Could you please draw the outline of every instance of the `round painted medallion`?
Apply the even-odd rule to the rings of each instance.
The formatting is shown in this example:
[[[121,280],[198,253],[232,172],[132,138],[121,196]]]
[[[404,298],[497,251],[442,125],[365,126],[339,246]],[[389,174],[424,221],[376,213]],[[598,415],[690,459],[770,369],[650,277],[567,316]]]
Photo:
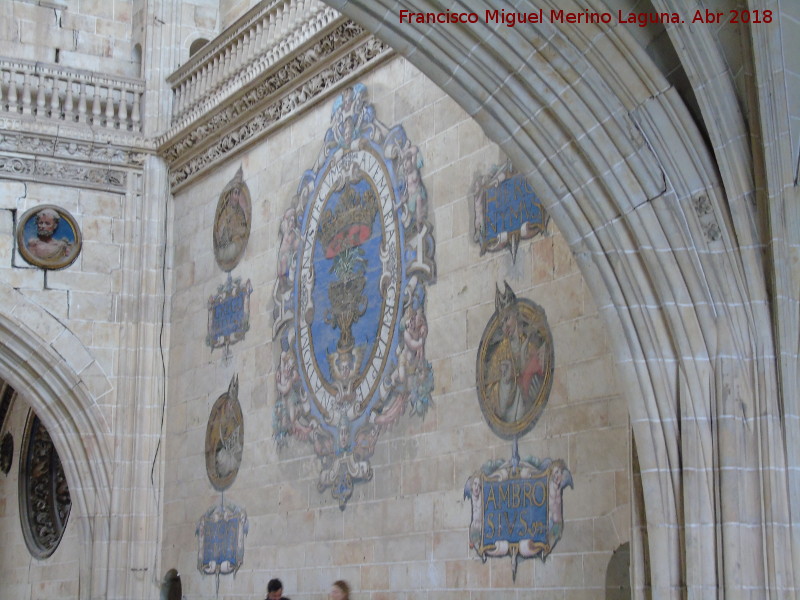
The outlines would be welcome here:
[[[240,404],[238,400],[238,376],[234,374],[227,391],[218,397],[213,406],[208,420],[205,443],[205,454],[207,474],[214,488],[219,491],[223,491],[231,486],[237,475],[242,460],[243,444],[243,416]]]
[[[499,436],[505,439],[512,439],[525,434],[535,425],[547,402],[552,385],[554,358],[552,335],[543,309],[530,300],[517,298],[506,282],[504,292],[496,292],[496,310],[485,328],[479,347],[476,366],[478,395],[482,412],[491,429]]]
[[[75,219],[64,209],[54,205],[39,205],[25,212],[20,219],[17,229],[17,246],[21,255],[28,263],[44,269],[53,270],[63,269],[74,262],[81,250],[82,236]]]
[[[216,262],[223,271],[229,272],[239,263],[245,251],[249,239],[251,224],[251,200],[249,190],[243,179],[241,167],[235,176],[225,187],[218,200],[213,227],[213,245]]]

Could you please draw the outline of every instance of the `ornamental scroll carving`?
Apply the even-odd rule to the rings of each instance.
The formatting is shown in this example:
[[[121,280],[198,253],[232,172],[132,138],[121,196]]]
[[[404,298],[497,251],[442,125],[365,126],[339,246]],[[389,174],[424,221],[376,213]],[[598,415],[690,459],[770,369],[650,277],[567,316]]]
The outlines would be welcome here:
[[[170,165],[170,182],[173,190],[186,183],[198,174],[269,131],[287,116],[309,107],[323,95],[365,65],[387,54],[390,49],[387,45],[373,37],[367,37],[359,44],[358,39],[365,36],[363,28],[351,22],[345,22],[263,80],[260,84],[216,111],[208,120],[169,140],[161,148],[161,154]],[[336,53],[354,43],[358,43],[344,54],[334,59]],[[241,122],[238,126],[230,127],[237,121]]]
[[[39,157],[16,156],[0,152],[0,175],[11,178],[28,180],[37,179],[42,181],[86,187],[125,192],[128,178],[128,174],[125,170],[79,164],[64,161],[50,160]]]

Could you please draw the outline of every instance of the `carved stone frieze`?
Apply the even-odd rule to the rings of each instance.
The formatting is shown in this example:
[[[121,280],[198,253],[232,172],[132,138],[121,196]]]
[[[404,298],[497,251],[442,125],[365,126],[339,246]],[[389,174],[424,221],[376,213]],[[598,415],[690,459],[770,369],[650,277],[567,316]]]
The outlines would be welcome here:
[[[116,145],[106,141],[100,142],[66,138],[62,135],[52,136],[46,132],[42,134],[29,132],[5,131],[0,130],[0,150],[17,153],[49,157],[57,157],[69,160],[78,160],[109,165],[116,165],[129,168],[141,168],[147,153],[139,149]]]
[[[47,183],[55,183],[122,192],[126,191],[128,172],[121,169],[114,169],[102,166],[87,165],[74,162],[36,157],[13,155],[0,151],[0,176],[8,178],[29,181],[39,181]]]
[[[205,119],[177,132],[166,135],[159,151],[170,165],[170,183],[174,190],[207,169],[273,129],[283,120],[311,107],[325,95],[336,89],[366,65],[389,55],[390,47],[377,39],[367,35],[364,29],[348,20],[322,36],[313,44],[267,75],[255,86],[206,114]]]

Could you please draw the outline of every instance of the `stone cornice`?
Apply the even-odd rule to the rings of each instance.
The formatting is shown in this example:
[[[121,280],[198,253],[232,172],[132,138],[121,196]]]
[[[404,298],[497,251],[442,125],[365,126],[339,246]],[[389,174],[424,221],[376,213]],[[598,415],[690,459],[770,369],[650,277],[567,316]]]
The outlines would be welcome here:
[[[0,149],[0,177],[10,179],[67,185],[124,193],[126,193],[129,171],[124,169],[78,162],[71,160],[52,159],[39,156],[12,154]]]
[[[33,117],[8,116],[0,118],[0,176],[7,178],[45,181],[106,190],[125,191],[128,171],[142,169],[146,155],[153,153],[153,143],[140,135],[127,132],[99,130],[86,125],[68,125],[42,121]]]
[[[158,152],[168,162],[170,169],[170,184],[175,192],[212,166],[228,158],[314,105],[351,80],[368,65],[372,66],[392,53],[387,45],[370,35],[360,26],[349,21],[340,20],[319,34],[257,80],[215,106],[203,106],[202,117],[177,131],[170,131],[160,139]]]
[[[65,158],[73,157],[103,163],[125,165],[136,168],[143,162],[142,155],[155,152],[155,143],[141,135],[122,131],[96,129],[90,126],[77,124],[71,125],[41,121],[30,117],[5,116],[0,118],[0,148],[20,152],[28,152],[50,156],[59,155]]]

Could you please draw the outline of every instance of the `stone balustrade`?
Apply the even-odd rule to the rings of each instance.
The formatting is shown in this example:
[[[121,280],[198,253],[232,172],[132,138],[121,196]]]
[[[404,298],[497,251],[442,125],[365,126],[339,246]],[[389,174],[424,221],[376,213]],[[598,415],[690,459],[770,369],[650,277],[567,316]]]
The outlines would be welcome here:
[[[20,60],[11,61],[0,58],[0,114],[21,115],[61,122],[87,124],[93,127],[141,133],[141,102],[145,87],[143,81],[97,74],[86,71],[71,69],[60,66]]]
[[[277,0],[265,5],[259,5],[246,14],[212,42],[206,45],[185,64],[167,79],[173,90],[172,121],[173,126],[184,118],[191,120],[193,113],[213,99],[221,99],[241,88],[291,53],[296,51],[318,31],[340,17],[339,13],[329,8],[319,0]]]

